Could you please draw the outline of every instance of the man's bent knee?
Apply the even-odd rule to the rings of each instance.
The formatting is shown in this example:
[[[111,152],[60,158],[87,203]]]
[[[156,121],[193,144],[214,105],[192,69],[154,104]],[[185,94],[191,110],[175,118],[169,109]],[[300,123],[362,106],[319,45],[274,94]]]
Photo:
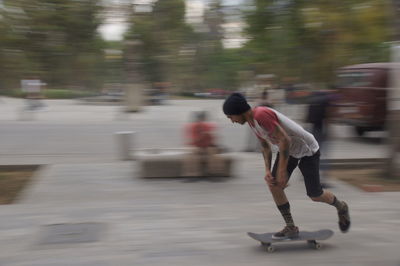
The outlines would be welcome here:
[[[268,185],[269,189],[272,194],[279,194],[283,192],[284,190],[280,187],[276,185]]]

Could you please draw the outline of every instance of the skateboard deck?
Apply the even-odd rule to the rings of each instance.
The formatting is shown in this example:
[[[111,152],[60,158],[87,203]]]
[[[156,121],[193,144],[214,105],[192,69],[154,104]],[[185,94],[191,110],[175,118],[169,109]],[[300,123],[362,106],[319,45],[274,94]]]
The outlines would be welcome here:
[[[324,230],[312,231],[300,231],[298,237],[294,238],[284,239],[273,239],[272,237],[274,233],[267,233],[259,234],[250,232],[246,233],[252,238],[258,241],[265,247],[268,252],[273,252],[275,249],[272,243],[284,242],[303,241],[307,241],[308,244],[316,249],[321,249],[321,244],[316,240],[325,240],[333,236],[334,232],[328,229],[322,229]]]

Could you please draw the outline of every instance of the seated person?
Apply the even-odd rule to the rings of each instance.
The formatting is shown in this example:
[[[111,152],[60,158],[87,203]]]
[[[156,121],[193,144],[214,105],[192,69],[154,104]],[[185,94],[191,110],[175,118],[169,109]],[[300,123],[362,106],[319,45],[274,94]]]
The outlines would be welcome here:
[[[217,126],[213,123],[206,121],[206,112],[197,112],[194,117],[195,117],[193,122],[188,124],[185,128],[185,134],[187,141],[187,143],[192,149],[191,155],[185,156],[183,175],[186,176],[202,176],[217,175],[222,171],[223,163],[216,155],[218,154],[219,150],[216,141],[215,131]]]

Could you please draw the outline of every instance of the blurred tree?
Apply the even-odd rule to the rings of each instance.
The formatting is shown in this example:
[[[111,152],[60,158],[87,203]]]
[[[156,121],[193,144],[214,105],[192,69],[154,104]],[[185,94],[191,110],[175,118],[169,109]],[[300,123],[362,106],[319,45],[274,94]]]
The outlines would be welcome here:
[[[103,44],[97,30],[100,23],[99,14],[102,8],[95,0],[82,0],[78,1],[60,0],[5,0],[3,10],[6,14],[3,18],[12,29],[12,33],[8,35],[8,45],[20,55],[16,58],[23,66],[18,69],[15,79],[28,78],[34,76],[39,77],[44,80],[52,87],[68,87],[72,86],[81,88],[96,89],[102,86],[101,78],[103,58]],[[6,68],[13,65],[5,65]]]
[[[121,84],[126,82],[126,78],[124,74],[123,49],[123,43],[120,41],[105,41],[105,58],[104,67],[105,71],[104,76],[104,83],[117,83]]]
[[[321,81],[329,81],[333,78],[332,74],[335,69],[340,66],[352,64],[385,61],[389,61],[389,45],[386,44],[390,39],[389,17],[387,11],[388,6],[386,2],[374,0],[354,0],[352,1],[347,1],[339,5],[329,2],[316,3],[307,2],[302,10],[302,14],[304,22],[304,29],[303,42],[306,47],[312,47],[314,52],[310,57],[312,64],[309,71],[319,74],[313,78]]]
[[[204,26],[209,30],[196,32],[185,22],[185,0],[154,1],[150,4],[132,6],[131,1],[117,1],[125,4],[104,11],[98,0],[3,0],[0,10],[0,64],[3,70],[0,74],[0,87],[18,86],[20,79],[38,75],[52,87],[64,87],[75,86],[87,88],[100,88],[103,82],[105,67],[111,66],[116,71],[121,66],[118,60],[109,60],[105,64],[103,49],[107,47],[99,36],[97,29],[105,16],[118,16],[121,12],[129,18],[129,29],[125,36],[123,59],[135,63],[128,66],[137,70],[138,76],[150,82],[171,81],[185,90],[198,91],[208,88],[236,89],[237,85],[237,72],[241,70],[251,70],[257,73],[273,73],[280,77],[297,76],[306,81],[330,82],[334,79],[333,72],[338,66],[349,64],[388,60],[389,52],[387,41],[390,41],[390,22],[387,15],[388,5],[387,1],[371,0],[352,0],[336,3],[327,1],[283,0],[253,0],[253,6],[244,13],[247,25],[245,32],[249,40],[242,49],[227,49],[223,47],[224,36],[223,27],[226,8],[220,0],[211,1],[204,15]],[[123,79],[114,71],[114,77]],[[134,44],[134,49],[128,48]]]
[[[236,73],[242,65],[238,50],[232,50],[224,49],[222,43],[224,36],[222,27],[224,20],[223,7],[220,0],[213,1],[205,11],[202,30],[195,32],[191,26],[185,21],[185,4],[183,0],[175,0],[171,1],[157,1],[150,12],[132,12],[130,28],[125,37],[125,43],[136,45],[136,55],[135,60],[141,62],[140,70],[149,82],[170,81],[181,92],[191,93],[213,88],[231,89],[236,87]],[[126,47],[125,59],[131,58],[134,51]],[[133,10],[150,10],[145,8],[133,8]]]
[[[180,52],[187,44],[193,42],[192,38],[193,34],[192,30],[185,22],[185,4],[183,0],[170,0],[168,1],[157,1],[152,8],[152,10],[147,10],[143,13],[140,8],[133,8],[133,13],[131,14],[129,30],[125,36],[125,42],[127,46],[125,50],[125,58],[130,58],[140,62],[138,69],[143,75],[147,81],[152,82],[173,81],[177,80],[181,69],[179,59]],[[131,45],[135,45],[135,49],[129,49]],[[136,53],[136,57],[132,58],[132,53]]]
[[[381,61],[388,61],[389,48],[386,42],[390,40],[390,33],[386,2],[377,0],[352,0],[343,2],[339,5],[333,2],[325,1],[290,1],[254,0],[254,9],[246,12],[245,16],[248,27],[244,30],[250,40],[245,46],[255,65],[258,72],[273,72],[279,76],[297,76],[306,81],[332,82],[334,78],[334,71],[337,67],[348,64]]]
[[[204,12],[204,19],[203,23],[205,28],[202,32],[197,32],[197,43],[195,47],[195,56],[193,60],[192,78],[195,82],[192,87],[192,90],[201,91],[205,89],[218,88],[223,88],[227,86],[226,82],[223,81],[227,79],[225,70],[227,70],[225,62],[226,60],[222,42],[223,38],[223,30],[222,26],[224,21],[223,7],[220,0],[217,0],[210,3],[209,7]]]

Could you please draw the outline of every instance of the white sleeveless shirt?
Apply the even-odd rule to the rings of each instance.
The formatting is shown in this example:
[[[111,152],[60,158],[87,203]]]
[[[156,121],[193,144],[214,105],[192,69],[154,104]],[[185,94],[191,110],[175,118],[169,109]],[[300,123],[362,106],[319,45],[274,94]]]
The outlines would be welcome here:
[[[258,138],[263,139],[270,143],[274,152],[278,149],[279,140],[272,137],[272,133],[275,129],[276,125],[279,124],[285,131],[290,138],[289,155],[296,158],[301,158],[305,156],[311,156],[319,150],[319,146],[313,135],[305,130],[304,128],[283,114],[273,109],[266,107],[256,107],[253,109],[254,121],[254,126],[250,122],[249,125]]]

